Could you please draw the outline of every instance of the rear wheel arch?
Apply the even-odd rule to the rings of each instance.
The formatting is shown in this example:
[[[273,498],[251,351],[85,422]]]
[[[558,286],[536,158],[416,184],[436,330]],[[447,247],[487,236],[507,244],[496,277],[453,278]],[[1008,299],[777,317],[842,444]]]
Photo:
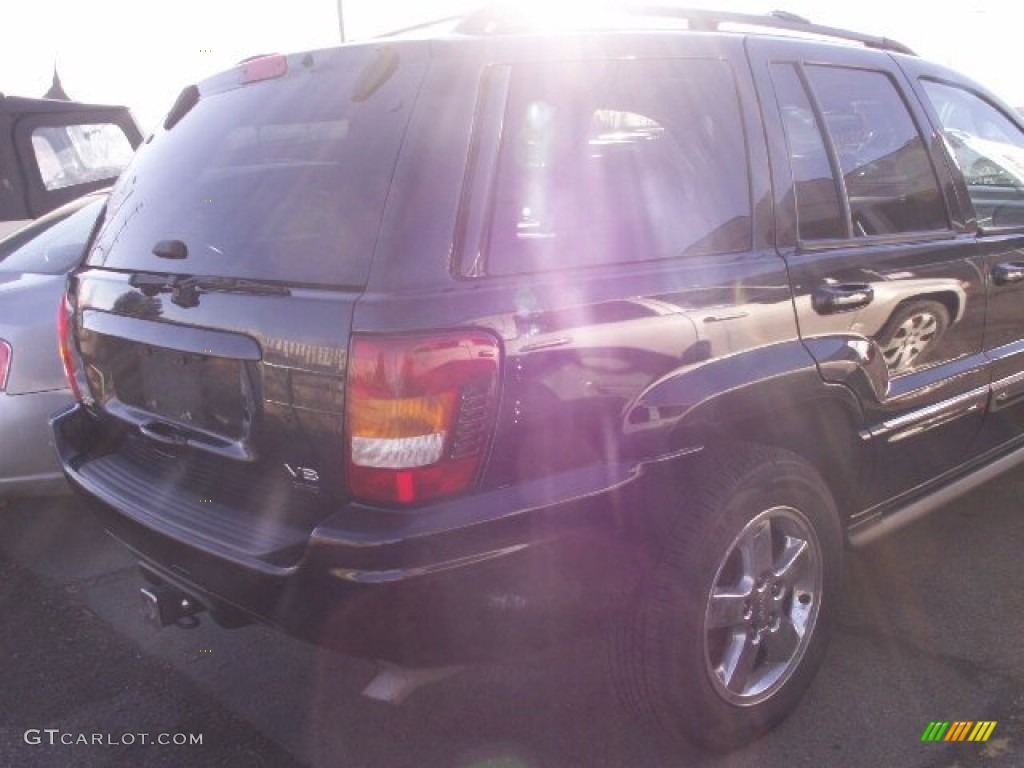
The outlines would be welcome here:
[[[695,419],[677,427],[669,438],[670,445],[677,449],[700,445],[705,453],[723,450],[740,441],[761,446],[782,449],[808,462],[821,475],[835,500],[843,523],[857,510],[860,490],[870,473],[870,455],[867,447],[859,437],[861,414],[859,405],[847,389],[831,386],[828,392],[801,403],[792,403],[782,408],[764,412],[749,413],[724,400]]]
[[[935,301],[945,307],[949,314],[949,320],[951,325],[960,319],[963,313],[963,298],[952,291],[938,291],[931,293],[926,293],[916,296],[912,299],[906,299],[900,302],[900,307],[913,302],[914,299]]]

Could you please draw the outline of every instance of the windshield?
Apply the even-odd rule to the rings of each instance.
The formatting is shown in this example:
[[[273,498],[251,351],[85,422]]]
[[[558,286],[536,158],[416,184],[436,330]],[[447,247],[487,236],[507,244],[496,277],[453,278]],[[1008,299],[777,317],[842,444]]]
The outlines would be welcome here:
[[[403,59],[392,76],[363,101],[352,98],[361,74],[375,60],[373,48],[310,53],[288,59],[288,75],[237,87],[237,70],[228,90],[216,90],[226,76],[200,87],[201,99],[142,149],[113,190],[107,216],[87,262],[108,268],[166,272],[172,269],[195,274],[321,284],[364,285],[413,92],[423,69]],[[186,258],[174,262],[153,255],[154,245],[170,241],[184,243]]]
[[[102,207],[105,198],[101,196],[88,198],[68,205],[27,226],[0,242],[0,272],[16,272],[46,274],[60,274],[68,272],[81,261],[87,241]]]

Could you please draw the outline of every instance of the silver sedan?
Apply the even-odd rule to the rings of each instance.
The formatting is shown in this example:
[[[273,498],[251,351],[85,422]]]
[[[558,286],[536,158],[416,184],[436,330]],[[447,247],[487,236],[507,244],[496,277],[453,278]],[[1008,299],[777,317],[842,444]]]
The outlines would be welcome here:
[[[68,272],[80,263],[85,245],[106,198],[106,192],[89,194],[54,211],[0,240],[0,499],[10,496],[61,493],[67,489],[57,463],[48,418],[72,402],[58,350],[57,315]]]

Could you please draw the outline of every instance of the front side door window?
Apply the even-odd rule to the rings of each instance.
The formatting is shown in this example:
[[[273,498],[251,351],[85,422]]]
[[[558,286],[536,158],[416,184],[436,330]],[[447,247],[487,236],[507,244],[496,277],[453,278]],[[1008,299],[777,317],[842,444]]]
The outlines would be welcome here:
[[[963,174],[967,192],[978,226],[976,245],[980,268],[986,279],[988,293],[984,348],[989,361],[992,392],[989,412],[977,439],[980,449],[990,449],[1020,438],[1024,431],[1024,132],[993,100],[971,89],[923,76],[919,80],[924,97],[940,127],[952,160]]]
[[[966,89],[933,80],[922,80],[922,86],[941,124],[943,133],[955,162],[963,174],[979,226],[987,228],[1024,226],[1024,132],[1000,110],[987,100]]]

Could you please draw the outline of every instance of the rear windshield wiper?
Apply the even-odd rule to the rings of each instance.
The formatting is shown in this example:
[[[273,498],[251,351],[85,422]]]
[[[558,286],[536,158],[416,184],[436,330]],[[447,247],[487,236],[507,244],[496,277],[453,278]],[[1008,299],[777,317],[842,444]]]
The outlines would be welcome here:
[[[141,290],[146,296],[153,297],[160,293],[168,292],[172,294],[171,302],[184,308],[198,307],[200,294],[212,292],[239,293],[254,295],[273,295],[286,296],[291,294],[291,290],[286,286],[244,278],[224,277],[208,277],[183,275],[168,277],[153,275],[134,274],[129,281],[131,285]]]

